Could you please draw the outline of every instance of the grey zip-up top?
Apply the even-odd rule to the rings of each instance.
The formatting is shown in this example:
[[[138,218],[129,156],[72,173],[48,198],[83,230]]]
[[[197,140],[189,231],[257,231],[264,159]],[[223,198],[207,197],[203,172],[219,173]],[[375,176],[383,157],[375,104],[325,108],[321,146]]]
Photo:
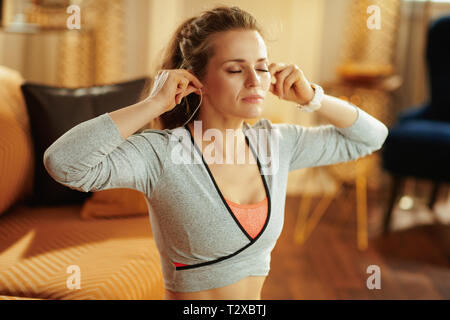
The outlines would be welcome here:
[[[301,168],[327,165],[354,160],[367,155],[381,148],[388,134],[388,129],[384,124],[355,105],[359,116],[349,128],[338,128],[330,124],[313,127],[306,127],[294,124],[275,124],[265,118],[261,119],[252,126],[245,122],[243,129],[260,171],[268,200],[268,214],[263,228],[255,238],[250,237],[233,214],[220,191],[199,148],[196,144],[187,126],[162,130],[150,129],[123,139],[118,129],[108,113],[81,123],[69,130],[54,142],[46,151],[43,158],[44,164],[51,177],[65,186],[84,192],[121,188],[135,189],[146,195],[150,221],[155,241],[160,254],[165,287],[175,292],[192,292],[225,286],[251,275],[267,275],[270,269],[271,253],[282,230],[283,225],[288,172]]]

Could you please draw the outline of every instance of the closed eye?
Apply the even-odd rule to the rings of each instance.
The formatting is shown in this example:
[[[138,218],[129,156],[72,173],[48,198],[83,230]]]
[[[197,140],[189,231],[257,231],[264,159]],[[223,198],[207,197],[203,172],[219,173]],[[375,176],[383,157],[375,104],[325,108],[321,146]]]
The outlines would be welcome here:
[[[240,70],[238,71],[227,71],[230,73],[239,73],[243,72]],[[269,72],[269,70],[260,69],[256,69],[259,71],[264,72]]]

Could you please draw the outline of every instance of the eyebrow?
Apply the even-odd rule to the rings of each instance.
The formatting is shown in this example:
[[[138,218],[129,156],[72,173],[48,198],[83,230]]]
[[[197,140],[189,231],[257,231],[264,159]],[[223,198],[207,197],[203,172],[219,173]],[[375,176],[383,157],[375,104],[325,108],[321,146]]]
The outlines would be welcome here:
[[[229,59],[231,60],[227,60],[222,63],[222,65],[228,62],[246,62],[246,60],[244,59]],[[264,61],[264,60],[268,61],[268,59],[266,58],[261,58],[257,60],[257,62]]]

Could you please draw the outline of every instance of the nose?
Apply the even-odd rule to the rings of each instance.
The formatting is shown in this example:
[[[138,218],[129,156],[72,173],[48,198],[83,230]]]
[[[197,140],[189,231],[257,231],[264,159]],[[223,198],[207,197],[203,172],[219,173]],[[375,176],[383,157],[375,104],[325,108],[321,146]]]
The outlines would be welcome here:
[[[248,73],[248,75],[246,81],[246,87],[251,86],[259,86],[261,83],[261,78],[258,74],[256,70],[250,70]]]

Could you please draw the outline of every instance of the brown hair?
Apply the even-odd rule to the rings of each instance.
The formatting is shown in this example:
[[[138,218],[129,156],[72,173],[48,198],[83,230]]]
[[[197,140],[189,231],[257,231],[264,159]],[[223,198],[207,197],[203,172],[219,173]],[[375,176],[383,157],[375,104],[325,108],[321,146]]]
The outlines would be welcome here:
[[[153,79],[157,71],[165,69],[174,69],[183,68],[189,70],[201,81],[206,74],[208,62],[215,53],[213,44],[214,37],[217,33],[226,31],[243,29],[244,30],[256,30],[264,37],[264,33],[251,14],[235,6],[230,7],[226,6],[218,6],[208,11],[204,11],[198,16],[186,19],[176,30],[171,38],[157,67],[153,72],[151,79]],[[151,127],[158,127],[162,129],[172,129],[182,125],[186,122],[200,102],[200,96],[196,94],[190,94],[171,110],[164,113],[151,124]],[[146,94],[148,97],[149,86],[153,80],[149,80],[146,87]],[[190,121],[194,121],[198,116],[199,108]]]

